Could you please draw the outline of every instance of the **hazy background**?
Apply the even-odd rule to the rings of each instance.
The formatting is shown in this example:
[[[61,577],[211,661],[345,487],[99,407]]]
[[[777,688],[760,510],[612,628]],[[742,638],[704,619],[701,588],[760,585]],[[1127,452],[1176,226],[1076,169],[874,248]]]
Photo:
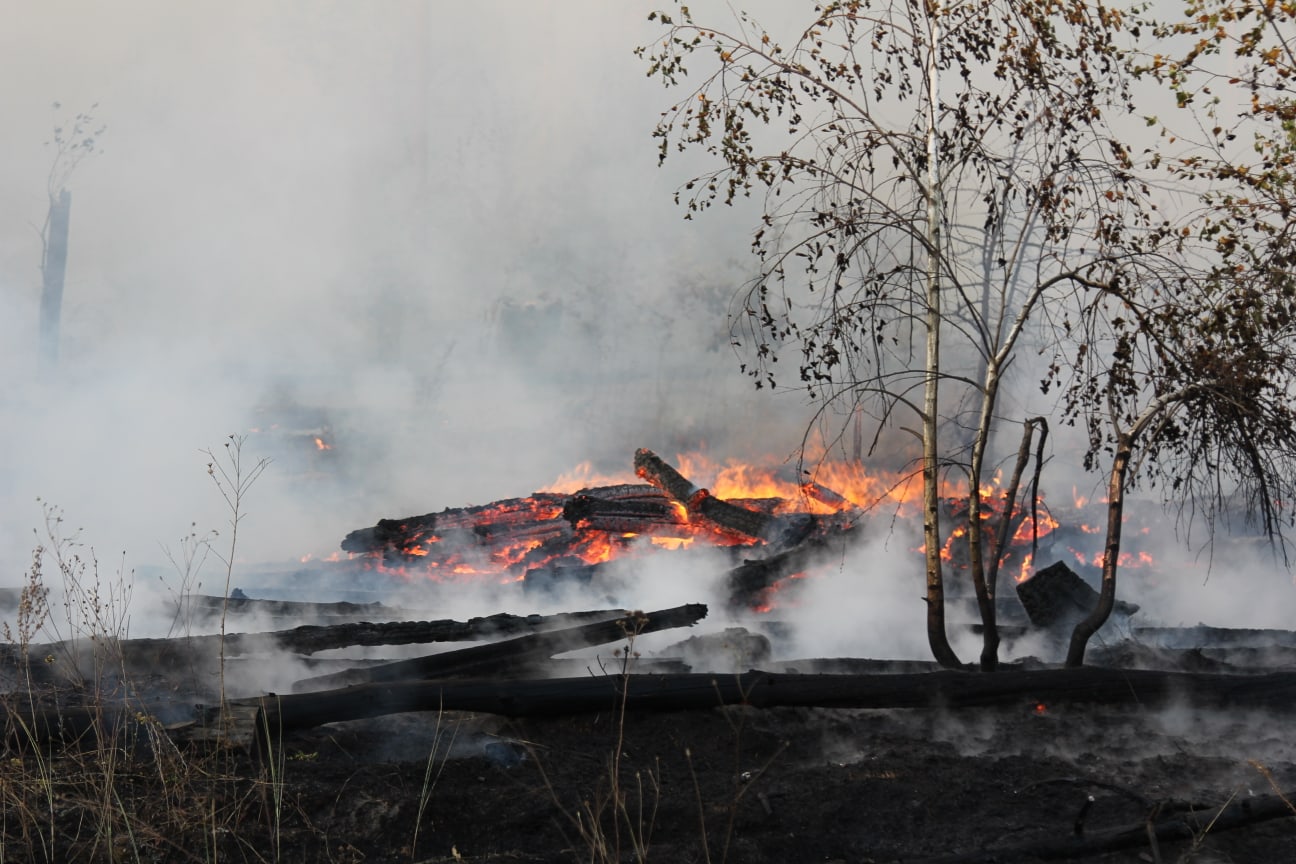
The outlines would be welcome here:
[[[204,450],[246,433],[245,458],[275,460],[249,496],[239,560],[262,562],[328,555],[346,532],[375,520],[527,494],[587,459],[601,470],[628,469],[636,446],[672,452],[705,447],[717,458],[785,457],[797,447],[808,410],[798,396],[754,393],[728,344],[726,310],[733,291],[752,272],[747,252],[751,213],[685,223],[670,194],[691,173],[688,158],[657,168],[652,126],[670,99],[631,52],[660,33],[644,19],[654,3],[565,0],[561,3],[271,2],[0,0],[0,203],[0,562],[4,585],[20,582],[41,517],[37,496],[58,505],[102,556],[125,554],[126,567],[160,563],[162,550],[191,529],[222,528],[228,515],[206,472]],[[97,103],[94,119],[108,126],[99,154],[80,165],[68,185],[73,197],[59,369],[37,373],[36,329],[51,130]],[[900,538],[871,551],[866,577],[849,568],[808,594],[806,609],[835,650],[859,645],[859,608],[877,614],[901,602],[920,639],[919,563]],[[1184,618],[1220,618],[1221,597],[1204,599],[1195,576],[1173,591]],[[1291,589],[1287,577],[1260,557],[1268,588]],[[1292,608],[1284,595],[1265,607],[1277,618]],[[1249,617],[1256,604],[1239,602],[1229,617]],[[332,450],[314,450],[316,432]]]
[[[3,3],[4,122],[0,135],[0,299],[2,307],[4,559],[21,561],[39,514],[35,496],[60,504],[95,544],[151,556],[158,541],[222,518],[199,451],[254,428],[244,455],[276,459],[249,500],[245,554],[255,559],[332,551],[345,531],[380,518],[529,493],[584,460],[627,469],[636,446],[725,448],[728,434],[750,451],[762,422],[768,452],[790,451],[797,442],[771,417],[780,403],[758,398],[738,373],[726,336],[726,303],[747,269],[744,219],[686,226],[670,198],[685,166],[658,170],[650,131],[666,97],[631,52],[654,33],[638,4],[566,3],[172,3],[132,0],[109,7],[83,2]],[[102,153],[81,163],[69,184],[73,199],[60,369],[54,377],[37,376],[35,340],[51,129],[96,103]],[[328,461],[288,450],[287,434],[329,424]],[[345,481],[331,489],[320,473]]]

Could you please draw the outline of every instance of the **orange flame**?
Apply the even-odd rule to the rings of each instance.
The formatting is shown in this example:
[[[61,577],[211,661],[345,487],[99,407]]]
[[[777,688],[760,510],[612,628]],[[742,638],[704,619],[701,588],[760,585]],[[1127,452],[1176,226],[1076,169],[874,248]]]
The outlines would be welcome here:
[[[673,501],[674,520],[643,528],[643,534],[619,533],[596,527],[597,522],[569,524],[561,517],[568,496],[583,489],[644,482],[629,470],[607,475],[585,461],[533,496],[453,513],[435,523],[437,533],[412,534],[404,542],[405,566],[375,561],[374,568],[412,579],[419,575],[439,579],[496,577],[503,582],[517,581],[535,567],[590,564],[647,554],[656,549],[678,550],[689,546],[700,536],[705,543],[728,546],[755,542],[721,531],[703,519],[692,518],[684,505]],[[921,511],[922,483],[918,472],[873,470],[851,461],[823,461],[807,469],[787,461],[757,465],[733,459],[720,463],[699,452],[676,455],[674,462],[681,474],[716,498],[733,501],[768,512],[824,515],[883,507],[901,518],[917,517]],[[1062,527],[1040,499],[1032,516],[1029,506],[1008,508],[998,473],[979,488],[987,548],[992,548],[1004,518],[1015,526],[999,562],[1020,583],[1033,573],[1032,543]],[[941,547],[941,558],[952,568],[968,566],[966,517],[969,497],[966,484],[946,482],[941,489],[942,504],[952,527]],[[1150,554],[1122,553],[1121,566],[1146,566],[1152,563]],[[759,605],[768,609],[782,584],[768,590]],[[1081,551],[1072,550],[1082,565],[1090,560]],[[1077,530],[1087,533],[1099,531],[1080,525]],[[1101,552],[1091,560],[1101,567]],[[1085,501],[1072,490],[1078,505]]]

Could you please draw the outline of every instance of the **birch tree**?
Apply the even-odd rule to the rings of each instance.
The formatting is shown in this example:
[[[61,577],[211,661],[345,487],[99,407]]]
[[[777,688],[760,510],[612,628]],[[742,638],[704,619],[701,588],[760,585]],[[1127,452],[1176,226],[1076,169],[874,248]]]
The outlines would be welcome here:
[[[1138,72],[1165,85],[1170,98],[1162,114],[1144,113],[1146,125],[1160,136],[1146,151],[1149,167],[1161,170],[1164,184],[1175,191],[1182,210],[1158,230],[1174,244],[1175,266],[1088,297],[1078,318],[1078,347],[1064,409],[1073,417],[1082,418],[1090,439],[1085,465],[1098,468],[1108,459],[1108,514],[1099,605],[1074,629],[1067,655],[1067,665],[1082,665],[1087,642],[1108,617],[1114,604],[1126,491],[1138,484],[1160,488],[1166,501],[1207,524],[1212,538],[1218,521],[1240,516],[1273,540],[1284,563],[1287,559],[1284,534],[1293,517],[1288,505],[1296,491],[1296,255],[1292,222],[1296,174],[1296,3],[1195,0],[1183,6],[1183,16],[1146,24],[1157,38],[1138,62]]]
[[[1130,147],[1107,121],[1132,111],[1120,46],[1129,22],[1120,8],[1075,0],[860,0],[815,5],[785,40],[743,12],[727,24],[703,22],[684,4],[650,16],[664,27],[661,40],[638,50],[652,77],[681,92],[655,128],[663,162],[681,151],[699,151],[714,167],[684,183],[676,194],[688,217],[751,196],[762,207],[752,244],[760,275],[739,295],[732,321],[735,342],[744,352],[743,369],[760,388],[786,386],[778,360],[796,356],[791,375],[815,399],[861,406],[881,427],[914,425],[920,442],[928,641],[938,663],[960,665],[946,635],[939,499],[942,482],[954,471],[970,497],[965,521],[973,586],[984,627],[982,668],[995,668],[998,648],[994,577],[999,550],[984,528],[983,486],[1006,373],[1022,351],[1030,326],[1062,327],[1050,310],[1123,281],[1156,241],[1155,216],[1135,169]],[[966,429],[958,420],[968,403],[975,418]]]

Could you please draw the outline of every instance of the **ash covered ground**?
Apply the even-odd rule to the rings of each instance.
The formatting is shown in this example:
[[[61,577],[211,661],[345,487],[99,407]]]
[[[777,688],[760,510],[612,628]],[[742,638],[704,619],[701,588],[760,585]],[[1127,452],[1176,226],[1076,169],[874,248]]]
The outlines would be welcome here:
[[[648,860],[680,862],[906,861],[998,849],[993,860],[1044,860],[1008,850],[1075,838],[1077,820],[1090,838],[1144,823],[1153,807],[1166,814],[1182,810],[1199,835],[1180,842],[1137,842],[1122,851],[1061,860],[1249,862],[1290,860],[1296,845],[1296,816],[1225,832],[1210,827],[1219,807],[1296,783],[1291,743],[1281,718],[1263,715],[1107,708],[1052,708],[1027,705],[956,712],[734,709],[618,716],[609,714],[515,721],[479,715],[412,715],[319,728],[288,743],[287,779],[292,824],[282,838],[297,860],[532,862],[598,860],[599,843],[620,844],[622,860],[635,860],[635,841],[647,841]],[[619,749],[621,809],[613,804],[612,761]],[[601,829],[592,831],[590,814],[602,815]],[[411,848],[423,798],[417,848]]]
[[[456,712],[424,712],[327,725],[287,735],[266,761],[247,754],[197,751],[121,763],[112,785],[134,826],[120,850],[142,860],[393,862],[520,862],[638,860],[669,862],[871,862],[945,860],[1014,860],[1263,862],[1291,860],[1296,845],[1296,813],[1229,831],[1213,820],[1222,808],[1272,800],[1277,790],[1296,790],[1296,754],[1284,717],[1252,711],[1044,704],[1024,698],[992,708],[885,710],[738,707],[653,713],[607,711],[546,718],[513,718]],[[56,860],[105,860],[106,840],[92,829],[97,777],[102,775],[103,750],[55,756],[52,776],[74,778],[56,796]],[[5,829],[5,860],[43,860],[39,841],[19,829],[42,824],[48,804],[36,775],[14,774],[6,809],[28,808]],[[652,635],[672,640],[658,648],[644,636],[642,664],[676,657],[720,677],[767,662],[741,651],[685,649],[704,642],[677,630]],[[1126,641],[1094,647],[1092,663],[1122,668],[1163,661],[1171,654]],[[567,660],[595,674],[619,674],[615,645]],[[1131,835],[1118,850],[1068,855],[1064,850],[1123,830]],[[1152,843],[1143,827],[1150,820],[1177,819],[1186,836]],[[1251,656],[1256,670],[1277,668],[1290,651]],[[775,657],[787,656],[777,628],[766,621]]]

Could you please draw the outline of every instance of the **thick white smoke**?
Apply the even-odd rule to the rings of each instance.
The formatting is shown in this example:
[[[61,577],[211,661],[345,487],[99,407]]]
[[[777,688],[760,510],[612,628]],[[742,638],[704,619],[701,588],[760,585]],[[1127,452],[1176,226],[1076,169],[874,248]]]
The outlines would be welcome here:
[[[126,567],[166,566],[160,549],[196,527],[224,529],[228,514],[206,474],[204,450],[246,433],[245,458],[275,460],[248,496],[238,566],[329,554],[348,531],[376,520],[527,494],[585,459],[606,471],[628,468],[636,446],[668,454],[705,445],[720,458],[793,451],[809,412],[799,397],[758,395],[737,371],[725,318],[731,294],[752,272],[746,253],[754,211],[684,223],[670,196],[695,165],[684,158],[659,169],[650,129],[674,95],[647,79],[631,48],[659,37],[644,5],[599,2],[435,4],[402,0],[379,4],[125,1],[108,5],[52,0],[37,5],[6,2],[0,36],[5,123],[0,124],[0,358],[6,377],[0,393],[0,583],[19,583],[41,518],[37,496],[58,504],[104,556],[126,551]],[[846,572],[808,593],[797,614],[823,623],[805,653],[921,653],[921,585],[906,540],[895,539],[862,578]],[[42,374],[37,365],[36,323],[52,127],[92,106],[109,131],[69,181],[73,202],[59,367]],[[666,606],[689,601],[686,579],[673,591],[642,593]],[[857,615],[889,622],[885,628],[858,626]],[[890,640],[896,620],[913,624]]]
[[[661,96],[630,51],[651,35],[643,12],[590,2],[543,9],[491,2],[457,9],[407,1],[374,9],[342,4],[174,4],[134,0],[110,11],[74,2],[11,9],[1,39],[6,68],[0,257],[3,341],[4,559],[10,572],[24,560],[40,496],[63,506],[97,546],[129,548],[142,561],[194,521],[217,526],[224,517],[198,451],[253,428],[245,454],[277,460],[250,496],[244,553],[252,561],[331,552],[346,531],[380,518],[528,493],[584,459],[627,466],[635,448],[711,445],[775,406],[753,400],[728,350],[724,315],[729,293],[745,274],[741,222],[684,226],[668,194],[678,178],[657,169],[650,131]],[[74,197],[59,368],[50,375],[37,371],[36,327],[51,129],[93,105],[108,132],[67,184]],[[290,435],[320,428],[334,438],[325,463],[290,448],[311,443]]]

